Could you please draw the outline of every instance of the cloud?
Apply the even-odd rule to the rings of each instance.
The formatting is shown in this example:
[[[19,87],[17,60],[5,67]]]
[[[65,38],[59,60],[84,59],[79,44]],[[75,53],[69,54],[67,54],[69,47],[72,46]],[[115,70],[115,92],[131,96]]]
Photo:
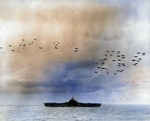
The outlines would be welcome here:
[[[5,32],[7,36],[3,39],[4,43],[2,51],[5,51],[3,58],[5,55],[6,61],[1,62],[2,66],[7,67],[6,71],[2,70],[4,75],[9,75],[8,79],[3,78],[3,83],[5,80],[5,89],[8,82],[18,84],[16,83],[37,82],[42,81],[46,79],[44,72],[45,70],[49,70],[54,71],[58,63],[65,63],[75,61],[81,61],[81,63],[76,64],[77,67],[85,68],[88,66],[93,66],[92,59],[93,61],[104,52],[102,51],[103,45],[103,41],[118,38],[120,34],[120,29],[118,32],[118,28],[121,29],[120,24],[121,26],[120,20],[124,18],[119,8],[115,8],[115,7],[96,4],[84,4],[82,3],[78,4],[74,3],[64,4],[59,4],[58,5],[56,1],[55,6],[50,5],[48,8],[44,3],[45,7],[40,7],[39,5],[27,4],[23,5],[19,3],[20,7],[14,6],[4,5],[4,7],[1,7],[2,10],[0,14],[3,17],[0,19],[1,27],[1,31]],[[84,61],[82,64],[82,60],[91,60],[89,64]],[[18,91],[21,87],[17,87]],[[11,89],[11,86],[7,87]],[[12,90],[16,90],[13,87]]]

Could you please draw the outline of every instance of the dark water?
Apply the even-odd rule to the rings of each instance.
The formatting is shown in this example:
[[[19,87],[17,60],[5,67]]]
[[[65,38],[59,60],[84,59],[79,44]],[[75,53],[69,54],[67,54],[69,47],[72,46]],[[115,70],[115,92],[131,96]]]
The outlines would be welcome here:
[[[150,121],[150,105],[102,105],[101,107],[97,108],[92,108],[86,107],[88,108],[72,107],[68,107],[62,108],[64,107],[58,108],[60,107],[54,108],[49,108],[42,106],[1,106],[0,109],[0,121]]]

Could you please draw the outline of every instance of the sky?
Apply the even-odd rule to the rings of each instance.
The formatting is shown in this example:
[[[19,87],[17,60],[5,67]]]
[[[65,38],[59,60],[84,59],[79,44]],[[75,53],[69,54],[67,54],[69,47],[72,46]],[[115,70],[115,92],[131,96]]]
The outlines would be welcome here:
[[[35,0],[31,1],[27,0],[24,1],[20,0],[6,1],[2,0],[0,3],[0,71],[0,105],[43,105],[44,102],[66,102],[73,96],[78,102],[94,102],[106,104],[150,104],[150,62],[150,40],[149,34],[150,32],[150,6],[150,2],[146,0],[89,0],[71,1],[47,0],[43,1]]]

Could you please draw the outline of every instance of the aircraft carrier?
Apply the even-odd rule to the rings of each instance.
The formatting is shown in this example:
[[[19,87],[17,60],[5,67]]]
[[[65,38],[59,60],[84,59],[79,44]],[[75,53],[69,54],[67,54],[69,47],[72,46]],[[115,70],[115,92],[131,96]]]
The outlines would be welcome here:
[[[72,97],[68,102],[60,103],[54,103],[56,102],[52,103],[45,103],[43,104],[47,107],[99,107],[103,104],[101,103],[82,103],[77,101]]]

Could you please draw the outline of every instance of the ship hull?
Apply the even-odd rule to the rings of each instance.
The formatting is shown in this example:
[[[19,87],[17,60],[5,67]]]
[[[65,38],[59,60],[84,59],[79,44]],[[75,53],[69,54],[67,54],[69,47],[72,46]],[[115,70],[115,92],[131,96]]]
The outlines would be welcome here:
[[[99,103],[78,103],[75,105],[71,105],[68,103],[45,103],[43,104],[47,107],[99,107],[103,104]]]
[[[99,103],[82,103],[77,101],[73,98],[71,99],[67,102],[61,103],[45,103],[43,104],[47,107],[99,107],[103,104]]]

